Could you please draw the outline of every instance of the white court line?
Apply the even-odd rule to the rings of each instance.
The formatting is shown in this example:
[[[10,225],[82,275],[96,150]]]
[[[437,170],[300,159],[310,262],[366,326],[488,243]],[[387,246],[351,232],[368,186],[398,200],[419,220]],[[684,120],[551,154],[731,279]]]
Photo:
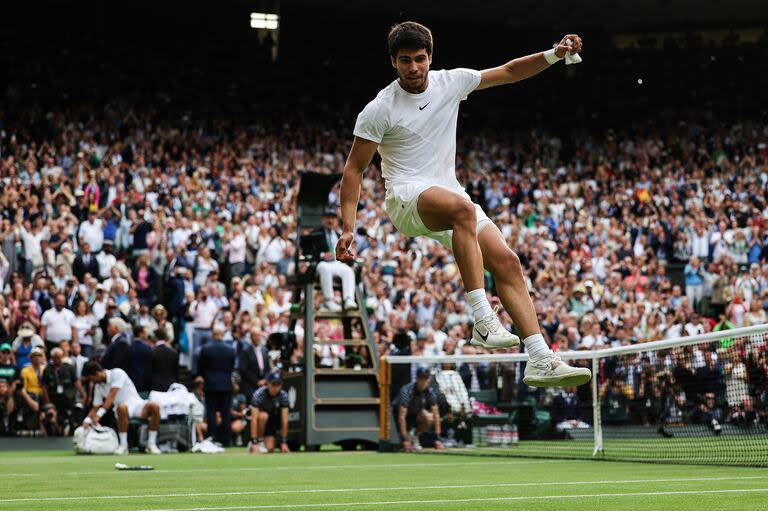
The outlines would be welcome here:
[[[408,486],[392,487],[371,487],[286,490],[191,493],[148,494],[138,495],[111,495],[66,497],[20,498],[0,500],[0,504],[33,501],[65,501],[85,499],[105,499],[109,500],[118,499],[170,498],[181,497],[238,496],[269,494],[305,494],[328,493],[340,493],[368,491],[407,491],[478,488],[501,488],[543,486],[558,486],[622,484],[666,483],[677,482],[705,482],[768,479],[767,475],[762,476],[705,477],[693,478],[638,479],[630,480],[603,480],[509,483],[498,483],[455,485]]]
[[[215,511],[302,508],[365,506],[392,506],[422,504],[437,504],[502,501],[545,500],[616,497],[659,496],[739,493],[768,492],[768,488],[755,488],[751,489],[704,490],[690,491],[644,492],[563,495],[525,496],[454,499],[415,500],[333,503],[268,505],[258,506],[238,506],[156,509],[141,511]]]
[[[212,468],[174,469],[160,469],[150,472],[137,472],[137,474],[151,474],[155,476],[159,474],[172,473],[221,472],[232,471],[239,471],[316,470],[351,469],[366,468],[389,468],[428,467],[482,465],[497,465],[502,466],[552,463],[552,459],[536,459],[538,460],[514,461],[461,462],[433,463],[367,464],[332,465],[303,466],[299,465],[291,466],[230,467]],[[95,475],[104,476],[108,471],[102,470],[101,471],[65,472],[57,473],[55,477],[66,476]],[[49,476],[49,473],[0,473],[0,477],[20,477]],[[586,460],[559,460],[559,463],[582,463]]]

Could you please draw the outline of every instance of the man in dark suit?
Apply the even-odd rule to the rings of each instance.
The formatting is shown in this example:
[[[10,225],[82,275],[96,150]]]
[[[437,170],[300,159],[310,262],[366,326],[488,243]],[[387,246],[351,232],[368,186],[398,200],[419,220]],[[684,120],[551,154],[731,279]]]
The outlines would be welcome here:
[[[241,377],[240,390],[247,400],[250,400],[255,390],[260,387],[266,384],[266,379],[271,370],[269,357],[266,347],[260,345],[263,339],[263,334],[258,327],[253,327],[250,333],[250,343],[240,352],[239,359],[239,372]]]
[[[109,344],[101,360],[101,366],[105,369],[121,368],[128,373],[130,360],[130,343],[126,332],[129,326],[124,320],[118,317],[113,317],[108,320],[107,331]]]
[[[157,328],[154,333],[154,348],[152,352],[151,367],[150,390],[163,391],[167,391],[171,384],[178,380],[179,357],[178,352],[167,344],[167,333],[163,328]]]
[[[64,293],[66,297],[66,307],[69,309],[74,311],[75,305],[82,299],[76,279],[73,277],[71,277],[66,281]],[[98,289],[99,285],[98,284],[97,289]]]
[[[232,376],[235,366],[235,353],[231,345],[223,341],[225,333],[223,328],[215,326],[212,333],[212,341],[208,343],[201,349],[198,365],[198,375],[204,377],[204,385],[206,416],[208,431],[211,437],[225,445],[229,445],[231,440],[231,423],[230,412],[232,397]],[[221,418],[221,423],[217,425],[216,416],[218,411]]]
[[[128,351],[128,368],[126,372],[133,382],[138,392],[144,392],[149,390],[150,378],[150,374],[152,363],[152,348],[146,340],[147,334],[146,327],[137,324],[134,328],[134,337],[132,342]]]
[[[317,270],[324,298],[322,309],[333,312],[340,312],[344,310],[353,310],[358,308],[354,295],[355,277],[354,270],[348,265],[336,260],[335,253],[335,245],[341,234],[338,228],[338,219],[335,210],[331,208],[325,211],[322,219],[323,227],[317,229],[310,234],[313,239],[317,240],[313,249],[314,260],[318,261]],[[340,278],[342,286],[342,306],[335,302],[334,297],[333,282],[334,278]]]
[[[79,282],[84,282],[84,276],[88,273],[98,278],[99,274],[99,270],[98,263],[94,255],[90,251],[90,246],[87,242],[83,242],[81,246],[82,250],[81,254],[75,257],[73,264],[73,275],[77,278]]]

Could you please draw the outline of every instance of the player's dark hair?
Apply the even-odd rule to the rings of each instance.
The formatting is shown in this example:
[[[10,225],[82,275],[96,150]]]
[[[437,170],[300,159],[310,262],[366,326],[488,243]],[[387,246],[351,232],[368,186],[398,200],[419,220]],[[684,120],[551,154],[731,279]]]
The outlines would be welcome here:
[[[432,55],[433,47],[433,40],[431,32],[427,27],[416,22],[408,21],[393,26],[388,35],[388,44],[390,55],[395,58],[400,50],[404,50],[415,51],[425,49],[428,55]]]
[[[83,377],[89,377],[94,375],[103,370],[101,365],[95,361],[89,361],[84,364],[81,375]]]

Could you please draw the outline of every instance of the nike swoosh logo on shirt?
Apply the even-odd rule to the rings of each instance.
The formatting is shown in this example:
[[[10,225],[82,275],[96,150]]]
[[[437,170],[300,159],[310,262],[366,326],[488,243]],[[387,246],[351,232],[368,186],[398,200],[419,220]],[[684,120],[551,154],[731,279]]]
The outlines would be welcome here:
[[[428,103],[423,106],[419,106],[419,110],[422,110],[427,107],[430,103],[429,101]]]

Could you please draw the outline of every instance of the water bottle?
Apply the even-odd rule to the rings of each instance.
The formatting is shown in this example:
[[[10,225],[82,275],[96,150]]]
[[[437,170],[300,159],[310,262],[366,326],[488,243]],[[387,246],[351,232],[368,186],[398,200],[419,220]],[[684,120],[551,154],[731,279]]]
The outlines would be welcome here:
[[[512,428],[509,424],[502,425],[502,432],[501,443],[503,447],[509,447],[511,443],[512,439]]]

